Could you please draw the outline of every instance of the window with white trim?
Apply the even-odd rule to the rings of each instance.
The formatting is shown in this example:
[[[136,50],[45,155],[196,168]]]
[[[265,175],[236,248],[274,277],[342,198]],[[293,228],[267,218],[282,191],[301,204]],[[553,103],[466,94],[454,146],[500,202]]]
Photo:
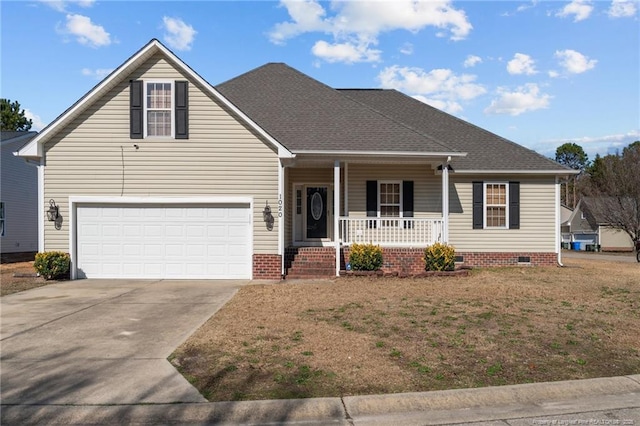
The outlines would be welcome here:
[[[485,195],[485,228],[507,228],[508,224],[508,192],[507,183],[485,183],[484,193]]]
[[[4,202],[0,202],[0,236],[4,236],[5,234],[5,204]]]
[[[380,217],[392,217],[397,218],[402,217],[402,197],[401,190],[402,186],[400,182],[379,182],[379,207],[378,209]]]
[[[145,109],[146,117],[145,136],[150,137],[173,137],[173,117],[172,98],[173,88],[171,82],[146,82],[145,87]]]

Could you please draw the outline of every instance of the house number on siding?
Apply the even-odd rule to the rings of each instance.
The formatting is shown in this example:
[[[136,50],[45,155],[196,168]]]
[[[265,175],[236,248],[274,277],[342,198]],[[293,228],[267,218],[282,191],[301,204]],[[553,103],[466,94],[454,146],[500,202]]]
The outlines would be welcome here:
[[[283,205],[282,194],[279,194],[278,205],[278,217],[283,217]]]

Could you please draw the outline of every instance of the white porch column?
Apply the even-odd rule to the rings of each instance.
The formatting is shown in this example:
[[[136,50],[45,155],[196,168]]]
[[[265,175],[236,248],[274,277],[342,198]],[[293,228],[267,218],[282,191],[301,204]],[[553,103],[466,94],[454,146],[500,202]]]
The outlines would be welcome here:
[[[448,161],[442,165],[442,212],[443,228],[442,243],[448,243],[449,239],[449,184],[448,165]]]
[[[281,159],[279,160],[278,169],[278,253],[281,257],[281,276],[284,276],[285,272],[284,238],[284,228],[285,224],[284,217],[284,166]]]
[[[339,222],[340,214],[340,163],[337,159],[334,163],[334,200],[333,204],[334,216],[334,240],[336,251],[336,257],[335,261],[336,271],[336,276],[339,276],[340,268],[340,231],[339,227],[340,221]]]

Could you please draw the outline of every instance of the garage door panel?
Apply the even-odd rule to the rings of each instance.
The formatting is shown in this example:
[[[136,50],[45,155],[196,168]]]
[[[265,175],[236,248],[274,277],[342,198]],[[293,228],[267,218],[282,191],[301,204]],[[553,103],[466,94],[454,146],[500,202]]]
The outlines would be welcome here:
[[[130,205],[112,205],[108,206],[78,206],[76,215],[77,221],[77,261],[79,277],[100,278],[251,278],[251,229],[249,206],[194,206],[148,205],[144,206]]]

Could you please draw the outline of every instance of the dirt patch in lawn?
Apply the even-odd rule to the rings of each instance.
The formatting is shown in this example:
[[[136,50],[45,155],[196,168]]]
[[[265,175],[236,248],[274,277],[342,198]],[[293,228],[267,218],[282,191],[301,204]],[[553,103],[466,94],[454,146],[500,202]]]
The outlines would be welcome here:
[[[45,285],[49,283],[41,277],[37,277],[35,269],[33,267],[33,261],[28,262],[6,263],[0,264],[0,296],[4,296],[10,294],[19,292]]]
[[[474,271],[467,277],[443,277],[420,279],[381,279],[351,278],[319,283],[286,283],[243,287],[234,298],[171,356],[171,362],[211,401],[318,397],[423,391],[637,374],[640,370],[640,265],[576,260],[566,261],[567,268],[509,268]]]

